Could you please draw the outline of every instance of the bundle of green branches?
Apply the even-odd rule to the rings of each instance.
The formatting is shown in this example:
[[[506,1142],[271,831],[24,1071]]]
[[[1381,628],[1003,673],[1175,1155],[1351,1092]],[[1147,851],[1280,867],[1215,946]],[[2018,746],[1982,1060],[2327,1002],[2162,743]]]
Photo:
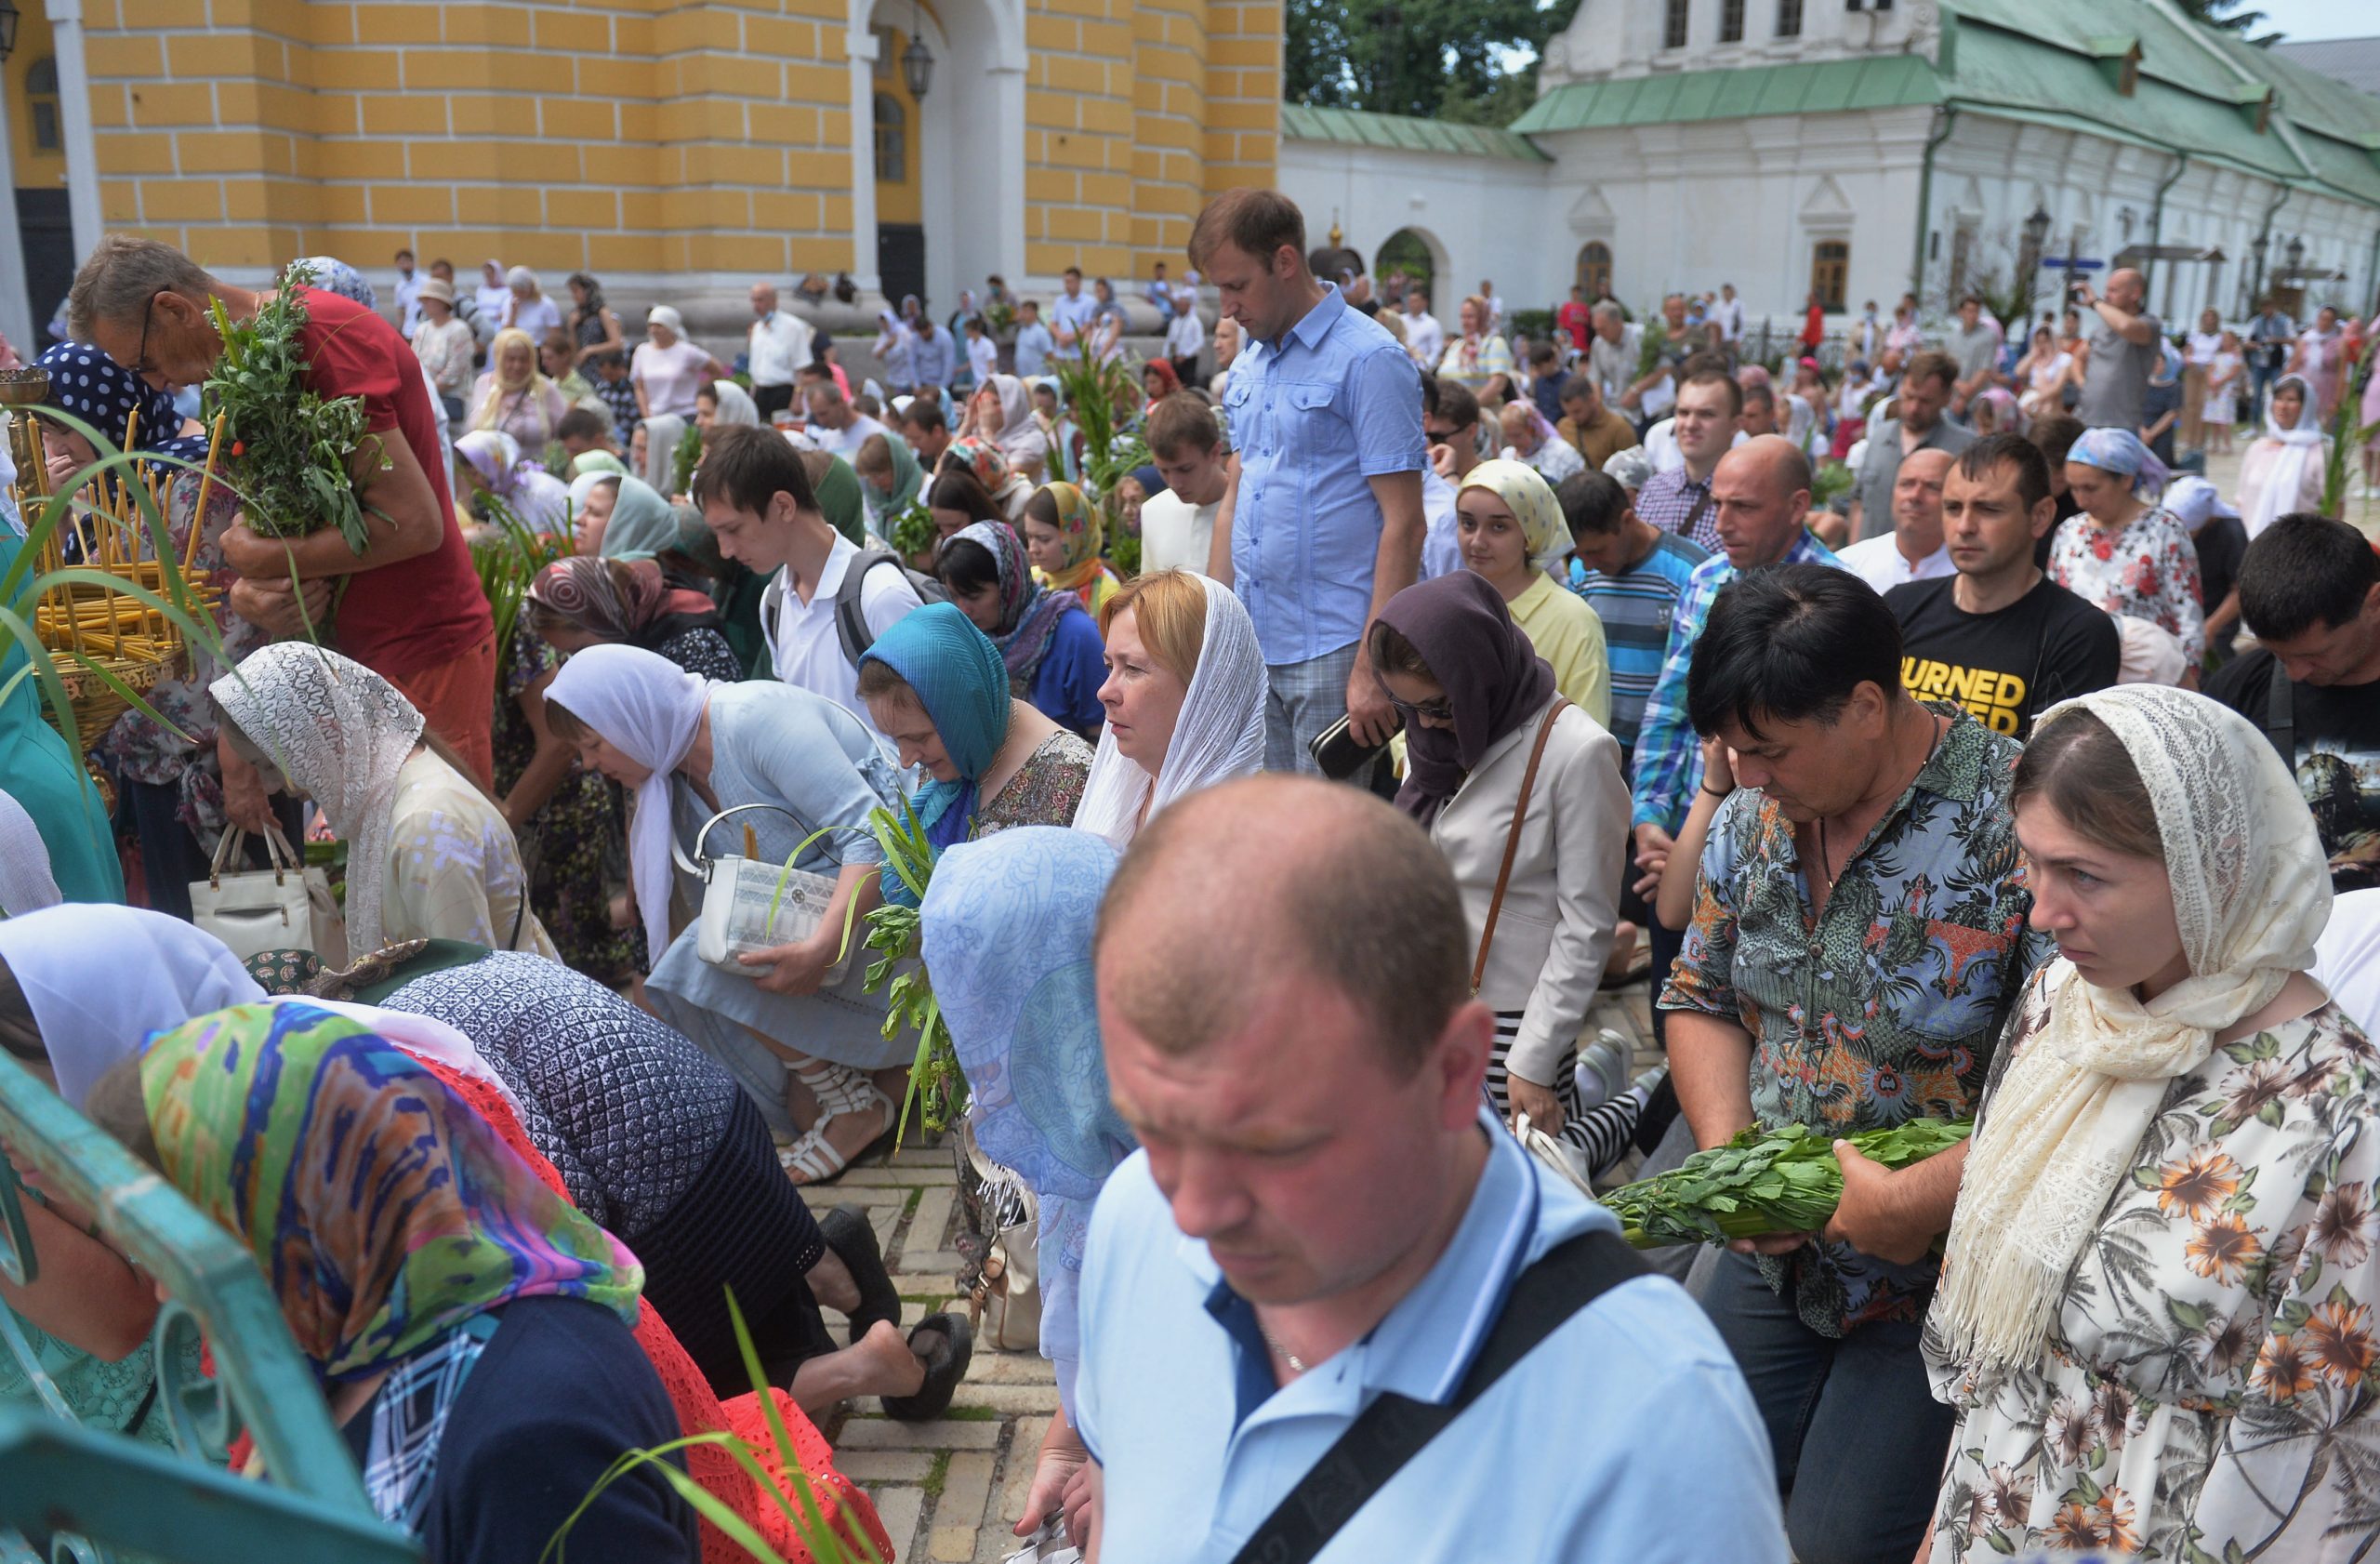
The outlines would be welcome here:
[[[673,454],[673,474],[670,498],[689,492],[692,475],[701,460],[702,448],[701,431],[690,423],[682,432]]]
[[[492,494],[485,497],[483,520],[487,529],[472,541],[470,549],[480,583],[495,617],[496,643],[499,648],[509,647],[530,586],[548,564],[568,554],[575,531],[575,516],[558,535],[541,535],[530,527],[508,503]]]
[[[2380,336],[2366,339],[2360,354],[2345,363],[2340,395],[2334,416],[2326,455],[2321,495],[2321,514],[2343,518],[2352,466],[2360,461],[2365,444],[2380,432],[2380,422],[2366,425],[2360,422],[2362,391],[2380,356]]]
[[[1126,542],[1117,509],[1110,503],[1124,477],[1152,459],[1143,436],[1120,423],[1117,410],[1119,404],[1137,400],[1142,365],[1118,359],[1101,365],[1079,358],[1053,362],[1068,410],[1085,441],[1081,465],[1082,486],[1092,502],[1102,505],[1108,542],[1107,556],[1122,576],[1137,575],[1140,556],[1137,536]]]
[[[1661,360],[1670,340],[1664,321],[1658,316],[1647,320],[1643,331],[1636,373],[1638,378],[1650,374]]]
[[[920,555],[930,555],[938,545],[938,533],[929,509],[920,497],[885,517],[883,523],[885,539],[906,560]]]
[[[311,273],[302,265],[293,266],[251,320],[232,322],[218,298],[210,305],[224,351],[201,391],[209,423],[219,413],[226,424],[218,463],[252,530],[271,537],[296,537],[335,524],[357,556],[364,552],[369,539],[352,476],[354,459],[368,440],[377,454],[380,437],[371,434],[361,397],[324,398],[304,384],[310,367],[299,336],[309,318],[301,289]]]
[[[1752,1125],[1726,1144],[1699,1152],[1673,1170],[1613,1190],[1602,1200],[1622,1222],[1622,1237],[1637,1249],[1822,1230],[1841,1201],[1844,1180],[1832,1136],[1796,1123],[1770,1133]],[[1843,1137],[1871,1161],[1897,1170],[1951,1148],[1969,1135],[1973,1122],[1918,1120],[1897,1126]]]

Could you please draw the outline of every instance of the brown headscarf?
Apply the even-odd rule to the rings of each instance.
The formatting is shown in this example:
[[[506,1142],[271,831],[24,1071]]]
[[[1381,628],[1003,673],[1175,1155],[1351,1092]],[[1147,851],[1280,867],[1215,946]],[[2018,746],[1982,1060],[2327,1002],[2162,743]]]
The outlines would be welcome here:
[[[1408,777],[1395,802],[1427,827],[1492,746],[1540,712],[1556,693],[1554,675],[1511,616],[1500,592],[1483,577],[1465,569],[1417,584],[1399,592],[1383,607],[1380,618],[1411,643],[1444,690],[1454,715],[1452,730],[1408,723]]]

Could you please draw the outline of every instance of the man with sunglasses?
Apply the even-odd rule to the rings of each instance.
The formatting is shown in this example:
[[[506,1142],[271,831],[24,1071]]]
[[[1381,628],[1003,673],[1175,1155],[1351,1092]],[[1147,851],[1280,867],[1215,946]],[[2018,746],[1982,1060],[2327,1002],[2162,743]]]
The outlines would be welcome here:
[[[393,683],[421,711],[430,728],[462,753],[485,786],[491,779],[495,656],[493,619],[452,507],[430,389],[416,356],[392,326],[371,309],[309,286],[302,291],[308,318],[300,335],[305,387],[324,399],[361,397],[374,438],[362,443],[350,471],[370,538],[360,556],[331,525],[300,537],[267,537],[240,519],[223,534],[223,557],[237,577],[228,591],[232,611],[280,638],[297,637],[324,623],[338,586],[332,644]],[[106,234],[78,272],[67,302],[73,334],[158,389],[200,384],[213,373],[225,350],[210,309],[218,301],[233,323],[253,319],[268,296],[221,283],[172,246],[124,233]],[[227,749],[222,755],[227,814],[236,825],[261,829],[266,798],[255,771]]]
[[[1429,579],[1462,569],[1456,508],[1457,494],[1463,480],[1481,461],[1478,444],[1480,414],[1475,395],[1459,381],[1425,373],[1421,376],[1424,433],[1432,461],[1421,472],[1423,510],[1426,525],[1418,579]]]

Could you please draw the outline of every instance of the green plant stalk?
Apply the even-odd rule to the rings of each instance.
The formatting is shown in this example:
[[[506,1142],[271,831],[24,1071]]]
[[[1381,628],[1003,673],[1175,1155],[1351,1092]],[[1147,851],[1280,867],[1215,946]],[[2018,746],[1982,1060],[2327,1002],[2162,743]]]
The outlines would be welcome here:
[[[1677,1168],[1609,1192],[1602,1201],[1621,1219],[1623,1239],[1640,1249],[1822,1229],[1842,1199],[1842,1173],[1831,1135],[1796,1123],[1772,1133],[1752,1125],[1726,1144],[1696,1153]],[[1901,1168],[1960,1145],[1973,1130],[1972,1121],[1919,1120],[1844,1137],[1864,1156],[1889,1169]]]
[[[2367,340],[2361,357],[2344,365],[2342,391],[2333,418],[2325,460],[2320,513],[2334,518],[2342,518],[2351,470],[2365,444],[2380,431],[2380,422],[2365,425],[2358,422],[2362,387],[2374,369],[2375,353],[2380,353],[2380,336]]]
[[[673,498],[676,495],[687,493],[694,471],[699,464],[702,452],[701,431],[690,423],[681,435],[672,455],[673,466],[672,494],[664,498]]]

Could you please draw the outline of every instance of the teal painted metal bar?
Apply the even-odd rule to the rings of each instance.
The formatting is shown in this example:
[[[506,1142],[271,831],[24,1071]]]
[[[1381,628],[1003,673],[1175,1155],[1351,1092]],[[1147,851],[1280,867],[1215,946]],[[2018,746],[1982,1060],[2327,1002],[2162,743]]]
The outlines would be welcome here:
[[[28,1373],[40,1401],[0,1408],[0,1526],[73,1534],[187,1564],[322,1557],[366,1562],[419,1557],[411,1540],[377,1520],[311,1368],[296,1348],[264,1278],[242,1244],[2,1052],[0,1058],[0,1271],[23,1283],[38,1277],[38,1259],[29,1247],[16,1166],[93,1215],[100,1237],[157,1281],[169,1299],[154,1332],[159,1403],[174,1432],[178,1455],[76,1426],[5,1310],[0,1310],[0,1343]],[[253,1438],[270,1483],[243,1482],[219,1468],[219,1451],[243,1426]],[[186,1384],[173,1342],[189,1331],[204,1332],[217,1377]],[[326,1551],[294,1552],[266,1544],[268,1538],[321,1539]]]

